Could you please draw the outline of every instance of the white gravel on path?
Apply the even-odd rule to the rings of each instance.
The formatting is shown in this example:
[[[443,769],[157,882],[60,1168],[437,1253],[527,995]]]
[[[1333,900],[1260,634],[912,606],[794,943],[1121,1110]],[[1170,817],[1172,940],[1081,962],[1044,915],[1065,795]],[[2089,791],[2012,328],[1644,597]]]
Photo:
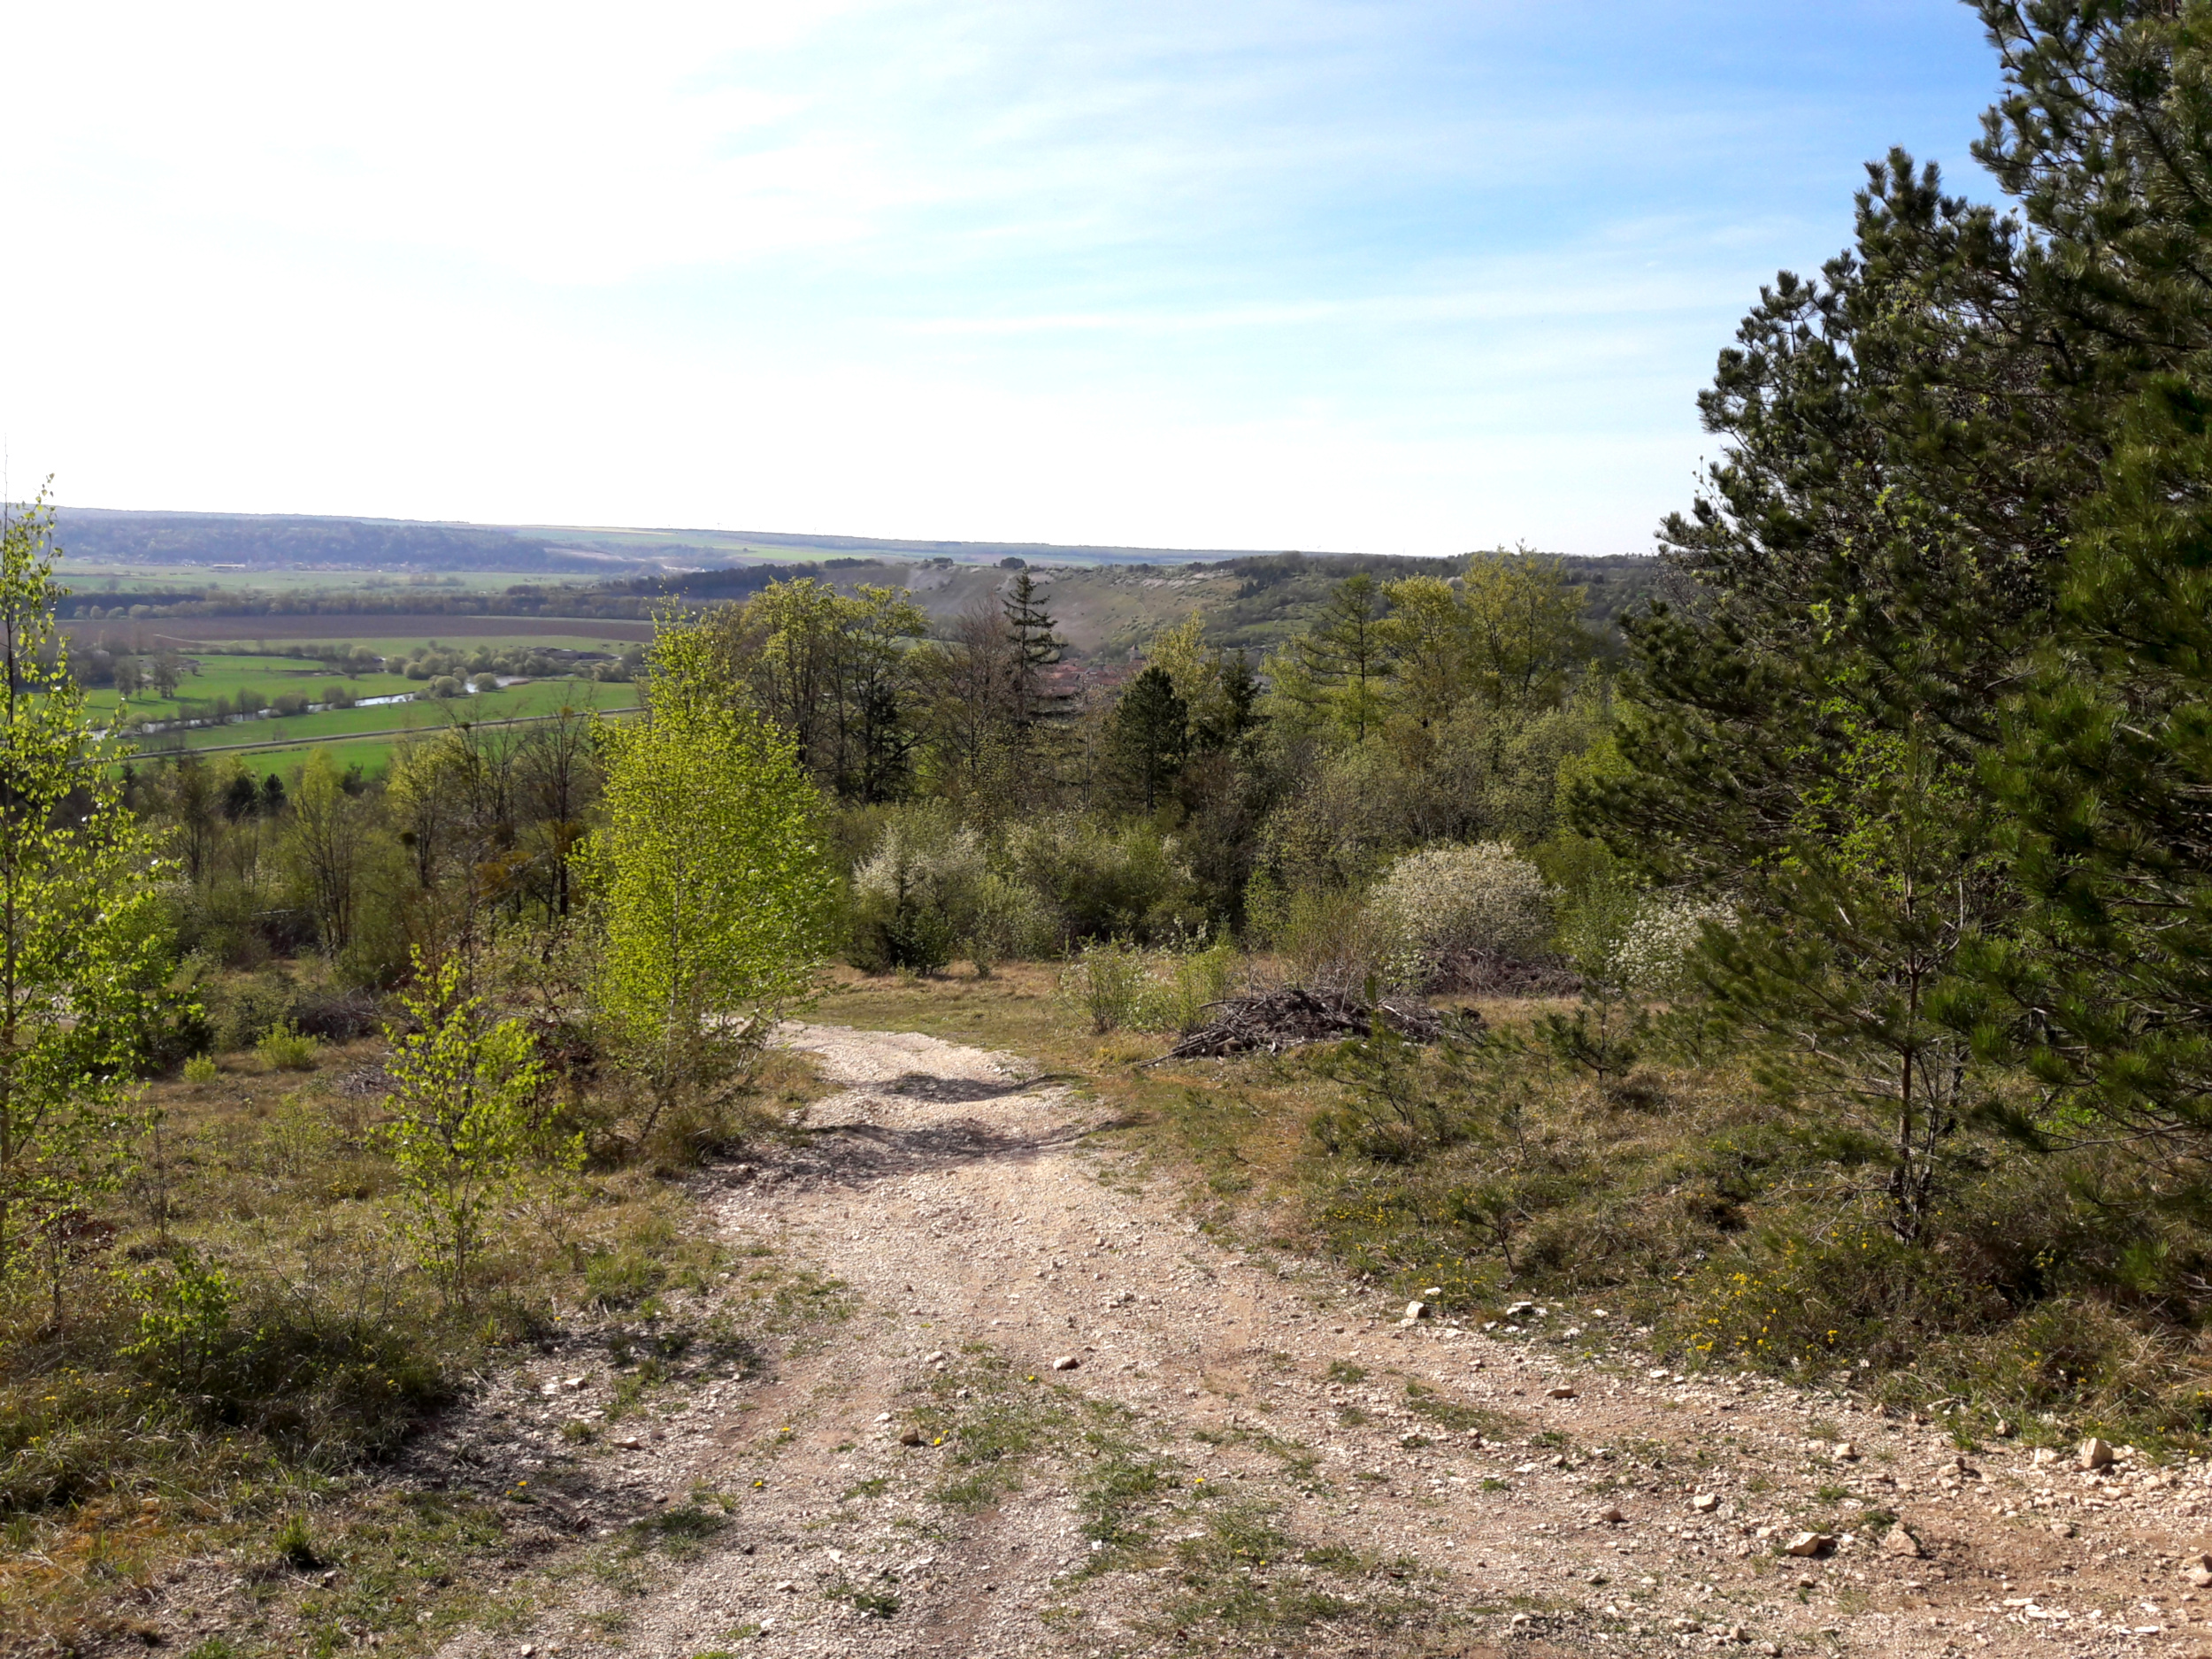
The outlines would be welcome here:
[[[2174,1557],[2208,1544],[2203,1465],[2094,1477],[2001,1446],[1958,1461],[1939,1429],[1770,1384],[1654,1376],[1619,1319],[1590,1306],[1549,1308],[1500,1337],[1421,1324],[1312,1265],[1246,1254],[1193,1227],[1167,1185],[1140,1180],[1130,1160],[1087,1140],[1099,1110],[1006,1056],[916,1035],[797,1025],[785,1033],[843,1091],[807,1110],[805,1144],[716,1189],[722,1225],[850,1286],[856,1313],[798,1337],[761,1382],[719,1384],[678,1402],[624,1463],[630,1481],[671,1495],[701,1486],[738,1495],[733,1522],[690,1562],[647,1565],[642,1595],[585,1586],[530,1632],[449,1642],[450,1659],[490,1655],[1080,1655],[1206,1650],[1287,1655],[1750,1653],[2212,1655],[2211,1608]],[[1263,1509],[1297,1547],[1247,1575],[1268,1594],[1310,1584],[1352,1606],[1304,1627],[1171,1625],[1181,1577],[1165,1547],[1094,1572],[1077,1497],[1083,1448],[1074,1443],[1029,1461],[1018,1488],[982,1510],[956,1509],[930,1496],[952,1474],[943,1448],[900,1445],[943,1352],[957,1365],[996,1363],[1129,1410],[1150,1448],[1176,1469],[1161,1539],[1191,1538],[1224,1503]],[[1805,1525],[1843,1536],[1873,1507],[1901,1511],[1927,1554],[1902,1557],[1859,1535],[1817,1560],[1778,1557],[1776,1547]],[[1491,1412],[1489,1439],[1440,1424],[1437,1407]],[[887,1618],[854,1606],[852,1589],[897,1599]],[[1345,1574],[1325,1546],[1383,1563]],[[1416,1617],[1390,1628],[1383,1613],[1412,1600]]]

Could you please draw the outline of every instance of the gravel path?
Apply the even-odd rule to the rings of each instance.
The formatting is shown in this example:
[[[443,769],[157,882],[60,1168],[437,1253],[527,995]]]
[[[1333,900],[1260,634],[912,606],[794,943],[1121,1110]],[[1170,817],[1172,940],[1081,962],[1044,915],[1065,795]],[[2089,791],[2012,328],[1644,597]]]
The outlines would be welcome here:
[[[1641,1654],[1717,1647],[1748,1653],[2212,1654],[2211,1591],[2191,1586],[2183,1552],[2212,1545],[2204,1464],[2088,1472],[2004,1445],[1961,1459],[1937,1425],[1883,1417],[1847,1397],[1661,1372],[1600,1306],[1530,1308],[1489,1333],[1416,1321],[1306,1264],[1252,1255],[1192,1228],[1170,1192],[1089,1139],[1099,1109],[1005,1057],[923,1037],[807,1025],[788,1033],[843,1091],[808,1111],[803,1146],[727,1179],[714,1200],[727,1233],[833,1280],[816,1303],[849,1316],[794,1325],[760,1376],[710,1383],[595,1448],[604,1479],[660,1508],[683,1560],[649,1551],[523,1632],[451,1643],[448,1654],[1008,1655],[1231,1651],[1279,1655]],[[1804,1532],[1833,1540],[1806,1557],[1781,1553]],[[1904,1517],[1884,1540],[1874,1509]]]

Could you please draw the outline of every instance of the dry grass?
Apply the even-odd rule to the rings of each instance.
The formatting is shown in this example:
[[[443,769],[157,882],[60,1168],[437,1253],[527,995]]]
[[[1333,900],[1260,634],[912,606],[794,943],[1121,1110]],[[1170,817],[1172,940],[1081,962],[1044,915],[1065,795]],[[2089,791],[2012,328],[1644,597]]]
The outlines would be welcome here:
[[[2199,1333],[2212,1265],[2203,1234],[2170,1196],[2171,1172],[2118,1154],[2039,1155],[1968,1130],[1950,1146],[1932,1237],[1901,1246],[1886,1227],[1880,1147],[1818,1112],[1777,1103],[1734,1056],[1657,1055],[1624,1079],[1599,1080],[1550,1056],[1534,1031],[1542,1016],[1572,1006],[1555,998],[1452,999],[1483,1014],[1494,1040],[1455,1063],[1423,1055],[1393,1094],[1348,1046],[1318,1046],[1285,1055],[1148,1065],[1172,1040],[1120,1032],[1099,1038],[1052,991],[1052,967],[1010,964],[991,979],[843,980],[822,1017],[1015,1049],[1121,1109],[1115,1138],[1180,1180],[1202,1221],[1284,1251],[1331,1257],[1356,1278],[1409,1296],[1440,1286],[1445,1310],[1479,1321],[1518,1295],[1599,1303],[1641,1325],[1679,1364],[1753,1368],[1863,1389],[1901,1408],[1950,1410],[1968,1434],[2003,1418],[2045,1440],[2093,1427],[2134,1440],[2201,1442],[2212,1431],[2212,1361]]]
[[[346,1555],[349,1583],[421,1576],[404,1620],[408,1631],[437,1627],[470,1594],[467,1563],[500,1548],[511,1517],[460,1494],[437,1498],[429,1509],[362,1476],[367,1467],[486,1375],[604,1325],[657,1318],[673,1292],[704,1289],[720,1268],[721,1246],[695,1226],[688,1187],[635,1167],[530,1176],[513,1194],[466,1296],[449,1298],[419,1268],[395,1221],[396,1174],[376,1142],[381,1042],[325,1046],[311,1072],[275,1071],[250,1049],[219,1057],[211,1080],[157,1079],[143,1101],[156,1114],[131,1179],[79,1233],[58,1324],[46,1287],[19,1280],[0,1311],[0,1648],[130,1632],[129,1606],[180,1561],[219,1555],[253,1571],[284,1556],[283,1529],[308,1516],[321,1554]],[[776,1056],[756,1078],[759,1116],[810,1096],[811,1074],[801,1056]],[[308,1579],[273,1569],[264,1587],[280,1600],[311,1599]],[[189,1282],[215,1288],[212,1303],[177,1294]],[[293,1617],[272,1624],[295,1640],[306,1627]]]

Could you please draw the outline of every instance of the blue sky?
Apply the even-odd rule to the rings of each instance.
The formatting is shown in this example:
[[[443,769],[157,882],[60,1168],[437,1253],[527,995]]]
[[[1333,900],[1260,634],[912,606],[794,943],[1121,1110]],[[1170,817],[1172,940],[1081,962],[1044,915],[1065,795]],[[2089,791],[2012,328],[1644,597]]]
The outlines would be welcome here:
[[[1990,189],[1967,153],[1997,72],[1970,12],[1949,0],[1300,4],[829,3],[747,6],[47,7],[0,23],[14,68],[0,115],[0,187],[19,246],[0,266],[0,418],[15,492],[49,472],[75,504],[1200,546],[1446,552],[1517,541],[1578,553],[1643,549],[1709,450],[1693,403],[1737,319],[1777,268],[1811,269],[1844,242],[1862,162],[1903,142],[1977,196]]]

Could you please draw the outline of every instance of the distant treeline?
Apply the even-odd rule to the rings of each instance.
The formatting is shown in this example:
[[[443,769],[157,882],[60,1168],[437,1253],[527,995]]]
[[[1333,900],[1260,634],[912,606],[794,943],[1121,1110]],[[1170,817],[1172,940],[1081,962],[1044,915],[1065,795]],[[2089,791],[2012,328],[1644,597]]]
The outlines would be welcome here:
[[[63,509],[58,514],[56,541],[70,556],[114,561],[242,565],[249,567],[339,566],[376,571],[413,567],[445,571],[574,569],[587,565],[587,558],[541,537],[502,528],[326,517],[113,511],[88,509]]]

